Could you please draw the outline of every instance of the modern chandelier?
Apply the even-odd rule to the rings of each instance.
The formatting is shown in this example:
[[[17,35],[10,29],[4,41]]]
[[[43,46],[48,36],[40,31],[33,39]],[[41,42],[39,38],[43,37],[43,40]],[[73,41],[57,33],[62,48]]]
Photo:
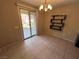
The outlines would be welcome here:
[[[43,10],[46,12],[46,11],[51,10],[52,10],[52,5],[51,4],[47,4],[47,0],[45,0],[45,3],[40,5],[39,9],[40,11]]]

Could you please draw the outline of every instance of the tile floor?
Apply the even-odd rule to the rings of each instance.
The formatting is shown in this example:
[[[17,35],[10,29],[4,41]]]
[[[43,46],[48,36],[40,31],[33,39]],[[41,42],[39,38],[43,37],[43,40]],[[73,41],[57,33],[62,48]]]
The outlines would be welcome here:
[[[79,59],[79,48],[74,47],[74,45],[70,42],[60,39],[54,38],[56,37],[44,36],[35,36],[35,37],[28,39],[23,42],[19,43],[14,43],[16,44],[11,45],[6,48],[2,50],[1,49],[0,55],[0,59]]]

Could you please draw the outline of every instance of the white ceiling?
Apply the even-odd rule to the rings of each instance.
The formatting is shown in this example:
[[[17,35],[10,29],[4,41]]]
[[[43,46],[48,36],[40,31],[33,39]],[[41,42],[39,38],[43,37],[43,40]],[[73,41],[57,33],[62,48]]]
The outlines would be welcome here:
[[[53,7],[54,6],[62,6],[67,4],[76,3],[74,2],[79,2],[79,0],[47,0],[47,3],[51,3]],[[45,0],[21,0],[19,1],[25,2],[32,5],[36,7],[40,6],[40,4],[45,3]]]

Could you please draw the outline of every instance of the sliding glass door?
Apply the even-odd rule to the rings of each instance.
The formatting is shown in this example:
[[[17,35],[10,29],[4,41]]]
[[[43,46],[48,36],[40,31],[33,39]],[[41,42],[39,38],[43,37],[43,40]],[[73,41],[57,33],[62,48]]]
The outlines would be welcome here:
[[[36,17],[35,12],[31,12],[21,9],[20,11],[22,22],[23,31],[24,35],[24,39],[26,39],[31,37],[35,35],[36,35]]]
[[[31,29],[32,35],[36,35],[36,17],[34,12],[30,12],[30,16],[31,24]]]

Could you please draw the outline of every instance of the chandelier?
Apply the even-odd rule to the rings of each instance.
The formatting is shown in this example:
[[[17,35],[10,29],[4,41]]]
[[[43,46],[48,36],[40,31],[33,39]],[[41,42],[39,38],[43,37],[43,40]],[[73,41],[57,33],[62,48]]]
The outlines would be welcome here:
[[[40,11],[43,10],[46,12],[46,11],[51,10],[52,10],[52,5],[51,4],[47,4],[47,0],[45,0],[45,3],[40,5],[39,9]]]

